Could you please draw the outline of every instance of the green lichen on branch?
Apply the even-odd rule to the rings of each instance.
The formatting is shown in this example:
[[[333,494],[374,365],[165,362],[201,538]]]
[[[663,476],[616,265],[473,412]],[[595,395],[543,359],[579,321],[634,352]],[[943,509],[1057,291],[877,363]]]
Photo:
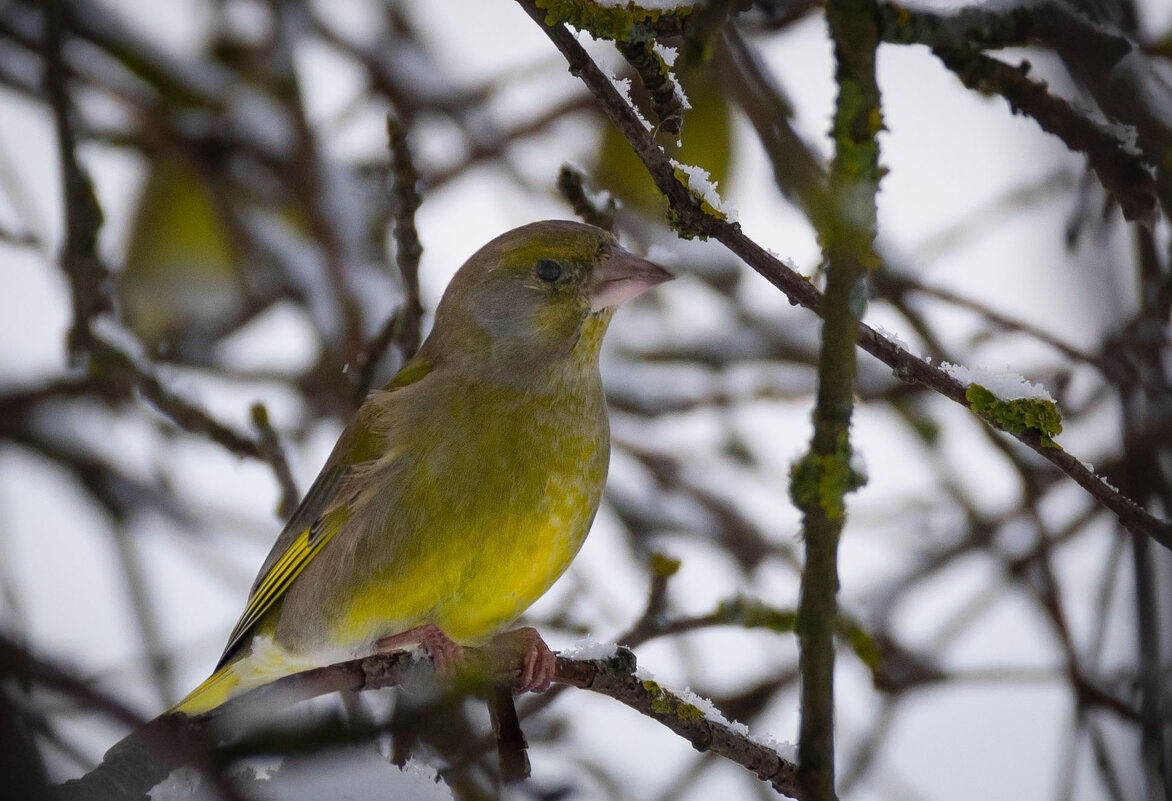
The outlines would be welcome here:
[[[536,6],[546,12],[545,23],[550,26],[563,23],[588,32],[596,38],[620,41],[635,41],[650,38],[652,32],[650,28],[662,18],[687,16],[692,10],[689,5],[673,9],[646,9],[633,2],[629,2],[624,6],[603,6],[589,0],[536,0]]]
[[[721,602],[710,617],[713,621],[741,626],[745,628],[764,629],[775,633],[786,634],[795,631],[797,616],[796,610],[775,607],[756,599],[738,596]],[[879,647],[859,622],[851,615],[839,613],[835,625],[836,634],[864,664],[873,670],[877,666],[880,656]]]
[[[1042,447],[1061,448],[1052,438],[1062,432],[1061,417],[1053,401],[1034,398],[1021,398],[1003,401],[986,388],[974,383],[967,388],[965,397],[973,411],[992,420],[1002,429],[1017,436],[1028,430],[1037,431]]]
[[[681,561],[659,552],[655,552],[651,554],[650,565],[651,571],[654,576],[665,578],[669,578],[677,573],[681,565]]]
[[[850,465],[850,449],[844,432],[839,438],[838,446],[833,453],[822,455],[812,451],[794,464],[791,470],[790,495],[798,509],[807,510],[818,506],[829,520],[842,520],[845,514],[845,495],[865,485],[865,476],[853,470]]]
[[[852,80],[841,80],[838,101],[838,110],[835,116],[833,134],[836,146],[836,159],[840,164],[843,177],[856,181],[864,181],[877,184],[886,171],[879,165],[877,135],[883,128],[882,116],[878,107],[864,95],[857,83]]]
[[[846,642],[856,656],[874,673],[882,656],[878,645],[857,620],[855,620],[852,616],[840,613],[836,622],[835,629],[840,640]]]
[[[937,18],[933,15],[922,13],[911,14],[907,9],[897,3],[887,3],[879,6],[879,21],[880,35],[883,41],[904,44],[916,44],[931,40],[941,28]]]
[[[707,171],[672,161],[674,179],[685,188],[688,193],[690,203],[688,207],[679,209],[673,204],[669,203],[666,218],[670,226],[681,238],[692,239],[697,237],[703,241],[707,239],[707,235],[704,231],[701,215],[722,221],[728,221],[728,216],[715,205],[720,202],[713,185],[709,182]]]
[[[794,630],[796,619],[796,611],[776,608],[754,599],[737,597],[721,602],[714,613],[713,617],[724,622],[735,623],[747,628],[763,628],[776,633],[788,633]]]
[[[728,219],[726,214],[718,209],[699,191],[692,186],[693,175],[678,165],[673,165],[673,174],[677,181],[685,187],[696,204],[703,213],[716,219],[724,221]]]
[[[686,702],[661,687],[657,682],[648,679],[642,681],[642,688],[649,694],[651,710],[656,714],[673,716],[683,720],[693,720],[703,718],[703,712],[696,706]]]

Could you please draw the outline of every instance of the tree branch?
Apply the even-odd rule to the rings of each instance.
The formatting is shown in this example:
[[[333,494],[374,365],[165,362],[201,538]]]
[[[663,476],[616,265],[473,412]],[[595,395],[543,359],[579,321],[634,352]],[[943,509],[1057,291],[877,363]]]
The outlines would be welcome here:
[[[566,58],[570,72],[582,80],[643,162],[653,180],[666,197],[679,223],[697,234],[716,239],[784,293],[790,301],[822,316],[823,295],[807,280],[744,234],[739,225],[705,214],[685,187],[676,180],[669,159],[652,141],[633,110],[564,25],[545,26],[545,12],[534,5],[533,0],[517,0]],[[1126,528],[1148,535],[1166,548],[1172,549],[1172,522],[1154,516],[1093,473],[1078,458],[1059,448],[1044,446],[1038,431],[1028,429],[1011,435],[1056,466],[1106,508],[1112,511]],[[858,346],[892,368],[896,376],[930,389],[972,411],[965,394],[966,386],[935,366],[890,341],[862,322],[858,324]],[[1005,431],[994,419],[978,414],[990,426]]]
[[[849,221],[848,225],[831,224],[820,231],[827,273],[821,346],[818,363],[818,386],[809,453],[792,466],[790,495],[802,513],[805,554],[796,627],[800,646],[801,708],[799,751],[799,781],[807,799],[836,800],[834,730],[834,633],[837,616],[837,548],[846,517],[845,495],[862,483],[852,468],[849,434],[855,385],[858,324],[866,302],[865,274],[879,263],[872,246],[876,227],[875,195],[880,177],[877,137],[882,121],[875,65],[878,36],[874,0],[827,0],[826,14],[834,47],[838,93],[832,130],[836,148],[830,174],[831,221]]]
[[[1157,189],[1153,174],[1138,154],[1129,151],[1129,145],[1120,135],[1088,117],[1065,100],[1050,94],[1045,83],[1028,78],[1029,62],[1014,67],[966,47],[938,47],[933,51],[949,69],[953,71],[966,87],[987,95],[996,94],[1004,97],[1014,112],[1023,113],[1033,118],[1043,130],[1061,139],[1070,149],[1084,154],[1102,185],[1118,202],[1126,220],[1152,224],[1156,218]]]
[[[391,204],[394,228],[395,256],[403,282],[405,298],[399,313],[399,325],[393,340],[399,349],[404,363],[412,357],[418,349],[421,337],[421,323],[423,311],[420,296],[418,270],[423,249],[415,226],[415,215],[422,201],[418,188],[419,177],[412,159],[407,140],[407,129],[396,116],[390,113],[387,117],[388,145],[391,156],[391,169],[393,176],[393,196]]]
[[[90,773],[59,788],[60,800],[123,801],[149,789],[181,765],[189,764],[210,771],[217,751],[228,748],[241,753],[240,733],[265,710],[282,709],[298,702],[340,691],[358,692],[436,680],[430,664],[404,651],[347,661],[287,676],[233,698],[212,711],[193,718],[180,714],[163,715],[144,725],[109,750],[102,763]],[[658,722],[702,751],[710,751],[746,768],[784,795],[800,799],[794,763],[749,736],[742,726],[722,722],[706,715],[688,700],[637,674],[634,655],[622,648],[614,657],[598,660],[580,660],[558,657],[556,682],[608,696]],[[498,685],[511,686],[522,666],[520,654],[467,648],[468,670],[456,678],[456,689],[478,694]],[[220,745],[230,734],[235,742],[230,746]]]
[[[68,350],[73,361],[79,361],[87,351],[93,335],[91,327],[94,317],[112,307],[104,284],[109,274],[97,253],[97,238],[103,219],[91,180],[78,162],[75,137],[70,119],[70,106],[65,68],[62,56],[65,10],[62,0],[48,0],[42,9],[45,15],[44,34],[45,72],[44,82],[57,131],[59,158],[62,170],[64,216],[66,224],[65,240],[60,256],[60,263],[70,282],[73,309],[72,324],[68,337]]]

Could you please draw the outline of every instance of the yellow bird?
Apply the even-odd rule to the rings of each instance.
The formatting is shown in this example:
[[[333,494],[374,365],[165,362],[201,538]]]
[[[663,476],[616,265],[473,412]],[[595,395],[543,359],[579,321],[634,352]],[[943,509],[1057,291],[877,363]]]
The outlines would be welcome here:
[[[547,220],[511,230],[482,247],[456,273],[437,308],[434,327],[417,354],[387,385],[367,398],[265,560],[214,674],[172,710],[194,715],[212,709],[236,694],[289,673],[375,652],[422,646],[440,671],[450,671],[461,659],[461,646],[505,637],[524,649],[525,666],[516,691],[547,689],[554,673],[554,656],[534,629],[504,630],[562,574],[582,545],[598,506],[609,461],[609,426],[598,366],[599,347],[616,305],[671,277],[661,268],[624,250],[611,234],[588,225]]]

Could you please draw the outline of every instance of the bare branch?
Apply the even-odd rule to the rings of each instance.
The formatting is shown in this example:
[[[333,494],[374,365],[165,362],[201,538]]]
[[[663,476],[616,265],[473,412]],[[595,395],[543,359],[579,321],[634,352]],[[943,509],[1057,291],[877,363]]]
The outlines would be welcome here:
[[[65,20],[64,0],[48,0],[44,6],[45,22],[44,29],[45,83],[57,132],[59,157],[62,169],[63,192],[66,226],[65,240],[60,257],[61,267],[69,278],[73,303],[73,318],[68,340],[69,352],[73,360],[79,361],[90,345],[92,321],[97,315],[110,309],[111,304],[105,285],[109,273],[97,254],[97,236],[104,219],[90,179],[77,160],[76,142],[70,118],[70,104],[65,70],[62,54]]]

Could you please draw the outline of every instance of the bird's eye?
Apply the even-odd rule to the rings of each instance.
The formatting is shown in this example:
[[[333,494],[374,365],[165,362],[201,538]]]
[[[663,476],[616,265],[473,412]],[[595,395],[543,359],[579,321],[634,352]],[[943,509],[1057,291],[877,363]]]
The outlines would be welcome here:
[[[548,283],[554,283],[562,274],[562,269],[561,265],[554,261],[547,259],[542,259],[536,262],[536,274],[539,279]]]

